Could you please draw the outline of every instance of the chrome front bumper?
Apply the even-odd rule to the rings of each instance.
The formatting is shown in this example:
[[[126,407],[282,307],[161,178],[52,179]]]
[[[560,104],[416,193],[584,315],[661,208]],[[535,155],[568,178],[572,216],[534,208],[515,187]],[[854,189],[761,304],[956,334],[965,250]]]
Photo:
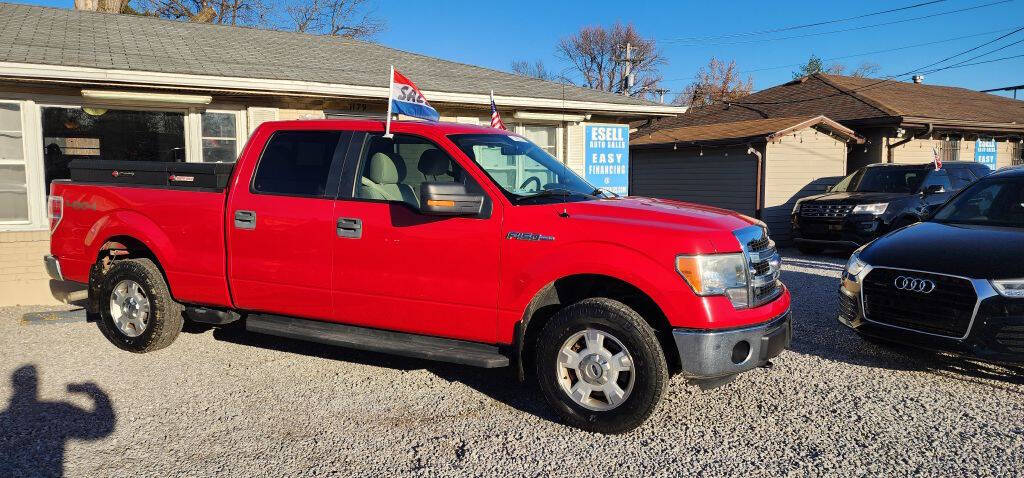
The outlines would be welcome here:
[[[790,345],[792,334],[792,312],[788,311],[782,315],[768,322],[756,326],[717,331],[713,330],[674,329],[672,334],[679,353],[683,375],[689,378],[699,379],[723,377],[737,374],[758,367],[779,354]]]

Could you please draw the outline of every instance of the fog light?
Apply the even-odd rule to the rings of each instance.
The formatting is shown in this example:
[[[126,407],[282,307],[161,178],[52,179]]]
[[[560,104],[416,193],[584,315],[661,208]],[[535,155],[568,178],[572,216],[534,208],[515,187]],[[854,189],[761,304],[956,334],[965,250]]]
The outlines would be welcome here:
[[[744,340],[735,344],[732,351],[732,355],[731,359],[734,364],[740,364],[746,361],[749,357],[751,349],[750,343]]]

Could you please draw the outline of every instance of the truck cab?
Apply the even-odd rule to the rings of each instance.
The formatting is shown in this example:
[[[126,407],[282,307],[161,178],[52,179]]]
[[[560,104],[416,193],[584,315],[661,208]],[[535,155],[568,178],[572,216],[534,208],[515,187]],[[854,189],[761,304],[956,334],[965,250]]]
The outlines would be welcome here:
[[[54,181],[50,210],[56,218],[47,266],[55,279],[87,283],[100,330],[117,346],[135,353],[169,346],[185,321],[243,324],[249,331],[484,367],[512,367],[520,377],[535,376],[551,405],[570,423],[588,430],[616,433],[634,429],[653,412],[672,372],[705,384],[718,384],[765,363],[788,346],[791,337],[790,294],[779,279],[780,259],[763,223],[730,211],[673,201],[616,196],[596,188],[528,140],[501,130],[443,123],[393,122],[387,135],[382,122],[325,120],[263,123],[254,133],[225,181],[193,188],[202,172],[168,172],[146,184],[124,184],[143,164],[109,165],[116,174],[74,174],[71,181]]]

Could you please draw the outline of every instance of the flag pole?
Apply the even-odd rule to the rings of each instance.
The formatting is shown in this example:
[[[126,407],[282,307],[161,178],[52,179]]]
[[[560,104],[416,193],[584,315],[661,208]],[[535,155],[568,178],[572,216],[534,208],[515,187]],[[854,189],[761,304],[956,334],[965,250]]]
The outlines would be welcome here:
[[[392,95],[394,80],[394,66],[391,64],[389,77],[388,98],[387,112],[385,134],[382,136],[386,138],[390,138],[394,136],[390,132],[390,127],[392,115]]]

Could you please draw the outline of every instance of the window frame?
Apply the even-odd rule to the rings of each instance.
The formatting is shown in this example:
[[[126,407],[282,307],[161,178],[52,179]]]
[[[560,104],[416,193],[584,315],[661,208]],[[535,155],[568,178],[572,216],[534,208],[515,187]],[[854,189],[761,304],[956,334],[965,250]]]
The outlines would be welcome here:
[[[233,107],[221,105],[216,105],[211,107],[201,108],[189,108],[189,115],[192,120],[188,128],[192,129],[196,139],[195,144],[186,144],[186,162],[202,163],[206,162],[203,156],[203,139],[235,140],[235,163],[237,161],[249,136],[247,124],[246,111],[245,107]],[[235,134],[234,138],[226,137],[208,137],[203,135],[202,117],[203,113],[232,114],[235,119]]]
[[[22,155],[20,160],[7,160],[0,158],[0,164],[6,165],[23,166],[25,181],[26,207],[26,220],[0,220],[0,231],[17,230],[32,230],[39,229],[42,224],[42,219],[37,212],[37,197],[40,193],[37,183],[42,183],[45,192],[45,181],[41,176],[42,163],[41,150],[39,155],[33,155],[29,146],[33,126],[28,115],[29,106],[28,101],[13,99],[0,98],[0,103],[17,105],[20,118],[20,127]],[[38,165],[35,160],[38,156]],[[41,205],[46,205],[44,200]]]
[[[248,190],[250,194],[261,196],[292,197],[296,198],[333,200],[338,199],[341,192],[340,181],[342,171],[345,166],[348,150],[354,136],[352,131],[333,129],[281,129],[272,132],[262,146],[260,155],[249,179]],[[335,133],[339,135],[338,140],[333,153],[323,196],[314,196],[302,194],[292,194],[261,191],[255,188],[255,184],[259,169],[263,162],[267,149],[275,137],[282,133],[289,132]]]
[[[402,205],[418,215],[425,215],[418,209],[414,208],[404,201],[366,198],[358,197],[357,186],[364,170],[368,148],[374,135],[382,136],[384,131],[359,131],[353,136],[347,152],[341,174],[341,179],[335,200]],[[485,219],[490,217],[492,209],[493,200],[485,188],[470,172],[469,168],[446,148],[442,146],[435,140],[426,136],[413,133],[401,132],[392,134],[396,137],[403,136],[416,138],[426,142],[447,155],[452,162],[462,168],[464,176],[476,186],[476,190],[484,197],[484,202],[479,215],[462,217]]]

